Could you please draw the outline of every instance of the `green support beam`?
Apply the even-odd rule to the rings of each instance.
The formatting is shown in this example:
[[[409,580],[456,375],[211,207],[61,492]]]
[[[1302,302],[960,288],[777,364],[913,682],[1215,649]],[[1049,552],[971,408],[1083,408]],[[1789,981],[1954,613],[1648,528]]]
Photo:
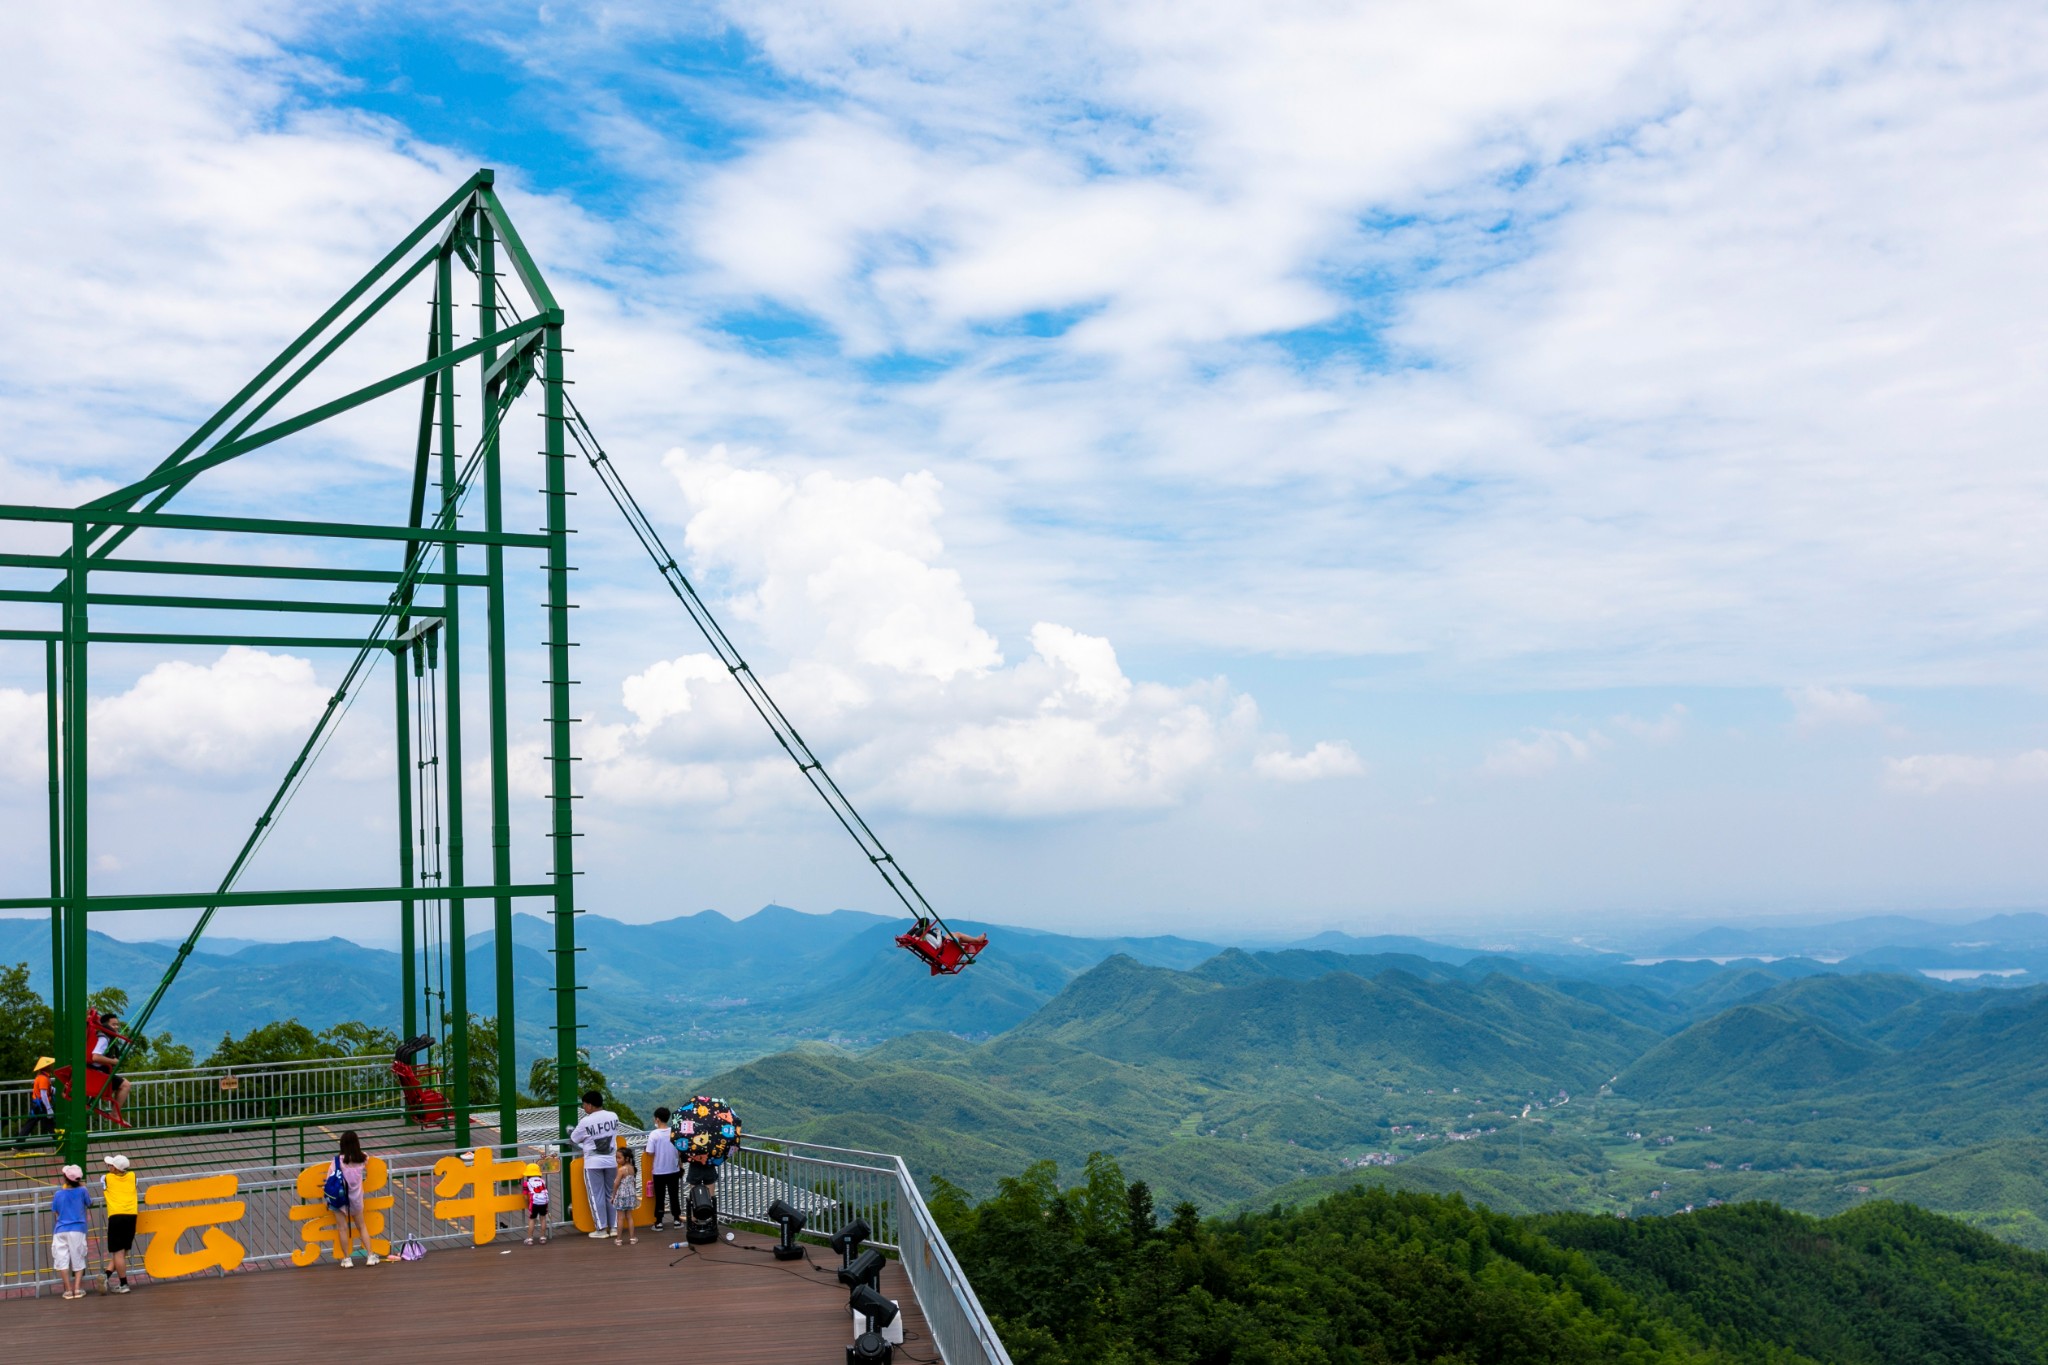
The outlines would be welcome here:
[[[545,550],[548,543],[546,535],[507,533],[494,536],[488,533],[378,525],[120,511],[85,508],[59,508],[0,503],[0,521],[71,523],[92,526],[115,525],[180,530],[370,540],[388,540],[455,545],[500,544],[509,547]]]
[[[578,1091],[578,1031],[573,839],[573,791],[570,740],[571,713],[569,659],[566,465],[568,460],[561,328],[553,325],[546,333],[544,363],[545,510],[549,548],[547,558],[550,826],[554,930],[558,1128],[564,1138],[573,1125]]]
[[[413,835],[411,719],[408,692],[408,649],[394,647],[393,658],[397,784],[399,886],[408,893],[415,888],[415,867],[412,844]],[[401,1042],[418,1036],[419,1030],[415,927],[417,908],[412,900],[400,903],[401,1011]]]
[[[63,992],[64,1013],[55,1020],[61,1064],[69,1067],[70,1082],[59,1107],[64,1161],[82,1165],[86,1159],[89,1118],[86,1029],[88,888],[87,642],[90,527],[80,521],[72,525],[72,565],[67,577],[64,652],[63,760],[66,838],[64,888],[64,964],[67,976]]]
[[[509,720],[507,706],[506,574],[503,546],[486,546],[486,654],[490,747],[492,881],[504,886],[512,879],[509,774]],[[515,1027],[516,1013],[511,900],[501,895],[494,900],[493,939],[495,976],[498,1116],[500,1142],[507,1157],[516,1151],[518,1094]],[[483,461],[486,531],[503,532],[503,497],[497,392],[502,365],[493,347],[484,351],[479,411],[485,426]],[[496,238],[490,219],[479,222],[479,334],[493,335],[498,325]]]
[[[469,1141],[473,1095],[470,1074],[465,896],[462,712],[459,591],[451,586],[444,593],[442,681],[446,739],[443,746],[445,799],[447,916],[448,994],[442,1037],[448,1045],[454,1132],[462,1145]],[[441,493],[441,523],[452,530],[458,523],[461,493],[457,464],[455,393],[452,381],[439,385]],[[437,263],[436,313],[437,353],[444,355],[455,349],[452,251],[444,247]],[[444,566],[451,572],[459,572],[457,541],[444,542]]]
[[[69,526],[69,546],[52,553],[0,552],[0,567],[58,574],[50,587],[0,589],[0,600],[56,608],[54,629],[0,629],[0,640],[43,644],[49,774],[48,894],[0,899],[0,908],[49,911],[57,1051],[74,1081],[60,1108],[62,1154],[83,1161],[89,1120],[85,1018],[89,920],[97,913],[199,911],[198,920],[165,977],[130,1023],[141,1029],[217,910],[261,907],[401,905],[402,1028],[440,1036],[459,1142],[471,1129],[473,1062],[494,1068],[501,1143],[514,1140],[519,1083],[512,925],[515,901],[546,898],[554,924],[557,1103],[565,1130],[578,1086],[570,738],[564,315],[493,189],[493,173],[479,170],[146,475],[80,508],[0,504],[0,522]],[[91,895],[87,745],[90,645],[355,649],[341,683],[215,891]],[[399,884],[248,891],[237,884],[376,658],[397,660],[392,714],[397,737]],[[420,430],[408,518],[359,521],[173,513],[166,506],[209,472],[417,385]],[[545,883],[515,883],[511,796],[508,550],[546,555],[550,876]],[[434,283],[425,360],[280,420],[272,415],[371,323],[427,277]],[[440,721],[439,769],[446,835],[443,884],[422,886],[413,833],[424,812],[413,807],[414,716],[402,633],[420,617],[437,619],[442,660],[434,702]],[[468,885],[465,858],[462,590],[485,589],[482,663],[488,704],[491,855],[486,885]],[[270,551],[208,552],[208,559],[116,557],[115,551],[140,530],[195,533],[238,547],[260,536],[398,544],[404,556],[397,569],[254,562]],[[535,375],[545,375],[544,530],[508,532],[501,419]],[[224,631],[92,630],[92,612],[101,609],[369,618],[364,636],[250,633],[230,619]],[[494,1057],[469,1057],[466,902],[490,901],[500,1034]],[[449,977],[440,1020],[420,1017],[419,933],[426,914],[445,914]],[[250,595],[92,591],[90,579],[107,574],[246,580]],[[485,430],[465,463],[457,446],[456,375],[473,363]],[[367,585],[390,594],[381,601],[295,599],[257,592],[256,583]],[[478,324],[470,341],[456,339],[457,268],[477,278]],[[506,322],[500,264],[507,263],[533,304],[531,316]],[[482,529],[461,528],[465,483],[482,480]],[[459,552],[470,545],[484,549],[484,572],[463,573]],[[438,472],[439,498],[425,497],[431,470]],[[437,602],[416,601],[420,588],[439,589]]]

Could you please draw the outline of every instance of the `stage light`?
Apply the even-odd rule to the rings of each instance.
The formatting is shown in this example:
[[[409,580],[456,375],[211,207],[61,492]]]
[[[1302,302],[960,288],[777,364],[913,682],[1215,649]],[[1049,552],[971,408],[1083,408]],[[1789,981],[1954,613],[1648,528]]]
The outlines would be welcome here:
[[[899,1311],[897,1303],[883,1295],[871,1285],[863,1284],[855,1288],[849,1298],[849,1307],[856,1313],[866,1318],[871,1329],[878,1330],[887,1328],[895,1319]]]
[[[849,1307],[862,1321],[862,1328],[852,1345],[847,1348],[847,1365],[887,1365],[893,1358],[893,1347],[885,1333],[898,1316],[898,1305],[867,1283],[855,1287],[849,1299]],[[863,1255],[878,1254],[871,1251]]]
[[[854,1343],[846,1348],[846,1365],[889,1365],[893,1360],[893,1349],[878,1332],[868,1331],[859,1335]]]
[[[839,1282],[851,1289],[863,1285],[875,1285],[887,1260],[879,1249],[868,1248],[837,1272]]]
[[[858,1219],[831,1237],[829,1246],[842,1256],[842,1268],[851,1264],[855,1255],[872,1234],[869,1225],[863,1220]]]
[[[718,1240],[717,1211],[715,1198],[706,1186],[691,1186],[686,1202],[685,1235],[686,1244],[697,1245],[713,1243]]]
[[[780,1226],[780,1235],[777,1245],[771,1250],[774,1258],[781,1261],[790,1261],[803,1258],[803,1251],[796,1243],[796,1236],[806,1227],[807,1217],[778,1198],[769,1207],[766,1215]]]

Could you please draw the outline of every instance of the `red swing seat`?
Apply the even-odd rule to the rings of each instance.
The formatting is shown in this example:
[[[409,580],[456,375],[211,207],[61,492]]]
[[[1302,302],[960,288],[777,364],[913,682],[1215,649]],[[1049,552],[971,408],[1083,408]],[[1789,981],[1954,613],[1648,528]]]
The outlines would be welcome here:
[[[431,1044],[431,1037],[423,1035],[406,1043],[398,1049],[390,1066],[391,1073],[400,1083],[405,1111],[408,1118],[421,1126],[444,1127],[452,1123],[452,1107],[446,1096],[430,1083],[440,1077],[440,1068],[417,1064],[414,1059],[420,1051]]]
[[[93,1048],[102,1038],[109,1042],[109,1057],[106,1063],[99,1064],[87,1063],[85,1070],[85,1087],[92,1109],[110,1121],[114,1121],[108,1094],[117,1086],[118,1078],[111,1065],[114,1056],[128,1045],[128,1037],[108,1025],[97,1010],[88,1008],[86,1019],[86,1056],[91,1058]],[[67,1066],[52,1069],[51,1074],[56,1092],[68,1098],[70,1094],[71,1068]],[[123,1119],[118,1121],[121,1127],[131,1126]]]
[[[931,921],[920,921],[918,927],[897,937],[895,942],[925,962],[932,976],[956,974],[971,963],[987,945],[987,935],[969,936],[941,930]]]

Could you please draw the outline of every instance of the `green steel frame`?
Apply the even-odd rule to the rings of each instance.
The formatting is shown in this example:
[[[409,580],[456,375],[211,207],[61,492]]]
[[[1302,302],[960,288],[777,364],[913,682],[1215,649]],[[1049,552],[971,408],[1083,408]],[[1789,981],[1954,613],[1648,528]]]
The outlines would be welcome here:
[[[0,909],[50,909],[57,1059],[75,1078],[58,1114],[66,1160],[85,1160],[90,1112],[84,1079],[89,916],[132,909],[200,909],[200,920],[152,997],[129,1023],[141,1030],[216,910],[224,907],[396,903],[401,907],[402,1023],[409,1037],[419,1027],[418,917],[441,906],[447,917],[446,1069],[458,1136],[470,1130],[472,1061],[495,1070],[501,1142],[517,1135],[512,910],[515,900],[547,900],[553,923],[556,1108],[566,1133],[579,1086],[569,679],[565,373],[562,311],[494,191],[493,172],[480,169],[147,476],[75,509],[0,504],[0,522],[69,525],[69,547],[60,553],[0,553],[0,568],[59,572],[54,586],[0,591],[0,600],[57,607],[57,629],[0,629],[0,641],[42,642],[48,695],[49,881],[47,896],[0,898]],[[88,742],[89,645],[253,645],[355,651],[355,661],[215,892],[97,895],[90,893]],[[393,660],[400,839],[397,885],[248,892],[234,886],[340,717],[348,694],[383,653]],[[417,384],[420,398],[409,517],[403,525],[168,513],[164,507],[203,472]],[[537,884],[512,881],[506,616],[506,551],[539,552],[546,569],[549,881]],[[259,427],[266,416],[373,318],[430,271],[434,294],[423,362],[299,414]],[[444,882],[422,886],[414,859],[407,661],[420,650],[415,621],[439,630],[442,791],[447,833]],[[398,570],[127,558],[115,552],[140,529],[211,532],[230,545],[252,536],[398,543],[403,557]],[[464,858],[461,590],[483,591],[490,792],[489,878],[470,882]],[[96,606],[374,617],[366,633],[348,635],[92,630]],[[501,421],[534,379],[541,382],[545,526],[537,533],[507,531],[504,521]],[[304,601],[267,596],[118,593],[96,589],[93,576],[114,573],[252,580],[270,590],[292,581],[385,589],[383,601]],[[468,1056],[467,904],[475,899],[490,903],[499,1027],[495,1058]],[[482,436],[468,454],[457,449],[456,373],[473,361],[480,381]],[[532,303],[531,317],[499,326],[501,254]],[[454,293],[458,277],[473,281],[479,308],[475,340],[459,341]],[[460,527],[464,496],[481,483],[483,530]],[[483,572],[463,572],[459,550],[468,545],[483,550]]]

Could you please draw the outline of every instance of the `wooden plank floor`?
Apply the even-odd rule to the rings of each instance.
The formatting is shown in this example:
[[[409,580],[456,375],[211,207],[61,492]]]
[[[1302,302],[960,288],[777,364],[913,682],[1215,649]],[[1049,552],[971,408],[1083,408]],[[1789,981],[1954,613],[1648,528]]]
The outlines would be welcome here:
[[[773,1239],[750,1232],[686,1255],[667,1246],[676,1234],[643,1232],[638,1246],[621,1246],[575,1234],[530,1248],[509,1237],[490,1247],[434,1251],[419,1262],[258,1270],[138,1286],[130,1295],[0,1301],[0,1334],[11,1358],[140,1360],[361,1361],[374,1355],[453,1361],[540,1358],[577,1361],[659,1351],[731,1365],[843,1365],[852,1325],[845,1292],[830,1272],[838,1263],[829,1249],[809,1247],[810,1262],[777,1263],[766,1253]],[[896,1359],[935,1363],[939,1358],[900,1265],[888,1264],[881,1290],[902,1304],[907,1338]]]

